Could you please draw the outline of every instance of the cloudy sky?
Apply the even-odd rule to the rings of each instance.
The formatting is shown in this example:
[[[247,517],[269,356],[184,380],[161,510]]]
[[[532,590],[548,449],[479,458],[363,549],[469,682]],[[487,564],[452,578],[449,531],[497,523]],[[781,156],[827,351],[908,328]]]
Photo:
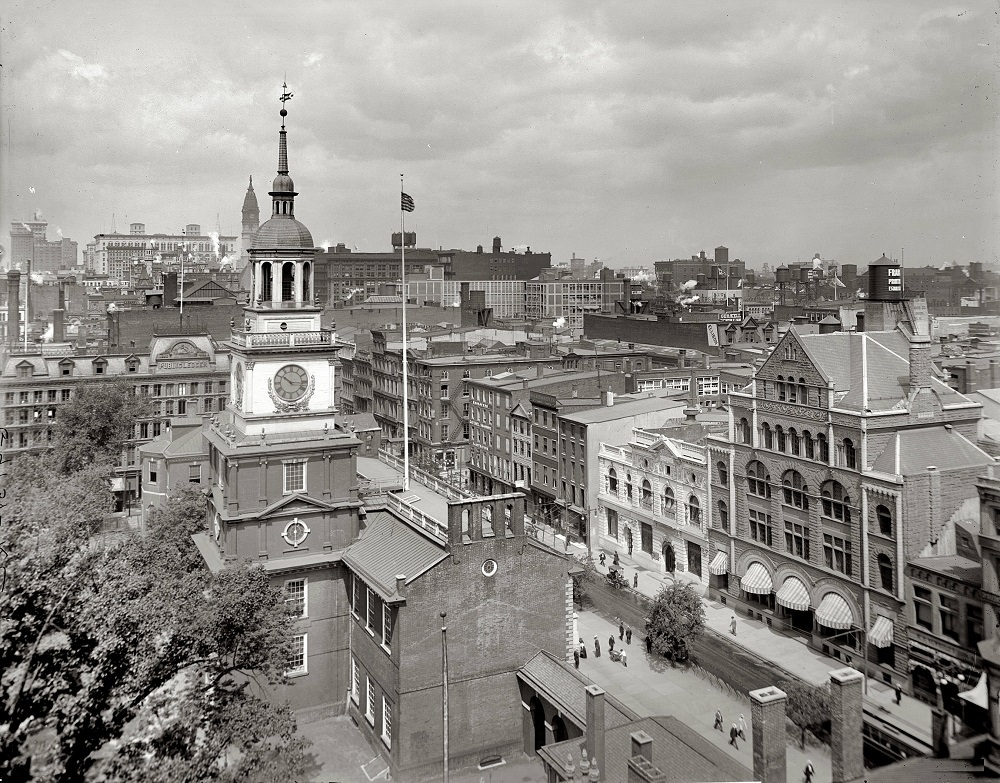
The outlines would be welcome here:
[[[407,221],[423,246],[473,248],[500,234],[505,245],[552,252],[554,262],[576,255],[618,266],[693,255],[721,244],[754,266],[821,257],[864,265],[884,252],[911,265],[1000,261],[996,61],[997,4],[908,0],[807,3],[551,0],[484,2],[147,0],[86,2],[7,0],[2,26],[2,139],[0,219],[5,227],[40,210],[54,239],[58,230],[83,245],[96,234],[140,220],[150,231],[173,232],[190,222],[239,234],[242,197],[251,174],[266,220],[275,169],[282,79],[295,96],[288,106],[290,170],[299,192],[297,213],[319,244],[340,242],[364,250],[386,250],[398,224],[399,174],[417,205]]]

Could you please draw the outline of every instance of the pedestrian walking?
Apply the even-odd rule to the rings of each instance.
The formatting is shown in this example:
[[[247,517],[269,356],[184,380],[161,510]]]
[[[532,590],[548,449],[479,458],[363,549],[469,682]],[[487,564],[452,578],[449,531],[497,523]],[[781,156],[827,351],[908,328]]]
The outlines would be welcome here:
[[[733,636],[737,635],[737,620],[735,614],[731,617],[730,627],[730,631]]]
[[[619,556],[617,550],[616,550],[613,555],[613,564],[616,568],[620,565]]]
[[[633,580],[633,588],[637,590],[638,584],[638,573],[637,571],[634,575]]]
[[[586,659],[588,654],[587,653],[587,649],[583,639],[580,637],[579,644],[579,654],[582,659]]]
[[[607,566],[606,565],[606,555],[603,551],[600,554],[599,559],[600,565],[603,567]]]
[[[626,644],[631,645],[632,632],[631,628],[626,626],[625,634],[625,638]]]
[[[579,650],[574,650],[574,664],[576,669],[579,669],[580,663],[580,654]]]
[[[620,652],[620,656],[623,666],[627,668],[627,652],[623,647]]]
[[[648,655],[652,653],[652,637],[647,634],[645,638],[645,643]]]
[[[599,658],[601,654],[599,642],[597,635],[594,636],[594,642],[595,658]]]
[[[623,639],[624,637],[625,627],[623,621],[619,620],[619,639]]]
[[[901,702],[902,690],[899,684],[894,685],[895,700],[895,704],[899,706]]]
[[[812,783],[812,779],[814,774],[814,768],[812,764],[811,760],[807,760],[804,770],[804,777],[805,783]]]
[[[613,634],[609,637],[608,643],[609,647],[609,651],[613,651],[614,650],[614,646],[615,640]]]
[[[714,729],[721,731],[723,731],[723,716],[721,710],[717,710],[715,714],[715,718]]]
[[[746,740],[746,730],[747,728],[744,715],[740,713],[738,721],[739,735],[741,739]]]
[[[730,730],[730,737],[729,744],[733,746],[738,750],[738,741],[739,731],[736,723],[733,723]]]

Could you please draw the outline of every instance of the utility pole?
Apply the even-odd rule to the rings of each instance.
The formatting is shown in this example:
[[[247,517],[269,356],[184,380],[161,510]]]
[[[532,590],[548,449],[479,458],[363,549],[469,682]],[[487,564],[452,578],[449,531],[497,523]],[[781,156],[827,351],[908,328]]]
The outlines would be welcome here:
[[[442,689],[443,735],[443,783],[449,783],[449,727],[448,704],[448,666],[447,657],[446,628],[445,621],[447,612],[440,612],[442,622],[441,633],[442,655],[442,670],[443,674]]]

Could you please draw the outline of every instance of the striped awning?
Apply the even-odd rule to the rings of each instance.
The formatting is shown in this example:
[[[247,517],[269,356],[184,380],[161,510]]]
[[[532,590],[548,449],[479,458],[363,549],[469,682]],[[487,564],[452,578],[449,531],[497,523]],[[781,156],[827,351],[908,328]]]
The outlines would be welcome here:
[[[852,611],[846,600],[839,595],[833,592],[825,594],[815,613],[816,622],[825,627],[840,630],[847,630],[853,627],[854,619]]]
[[[773,589],[771,578],[767,571],[761,563],[753,561],[747,569],[745,574],[741,580],[741,589],[748,593],[762,595],[770,593]]]
[[[786,577],[775,597],[776,602],[780,605],[795,611],[807,611],[811,603],[808,590],[801,580],[794,576]]]
[[[719,550],[715,555],[709,566],[710,573],[714,575],[722,575],[728,573],[728,555],[726,552]]]
[[[892,622],[889,618],[880,615],[873,624],[868,635],[868,641],[877,648],[883,649],[892,646],[894,637],[894,626]]]

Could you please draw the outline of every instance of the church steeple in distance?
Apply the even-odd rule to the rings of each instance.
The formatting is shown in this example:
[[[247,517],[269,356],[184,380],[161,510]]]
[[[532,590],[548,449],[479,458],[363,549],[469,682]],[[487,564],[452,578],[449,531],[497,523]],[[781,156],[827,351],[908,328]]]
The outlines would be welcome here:
[[[241,260],[240,269],[244,269],[249,262],[249,249],[260,224],[260,212],[258,202],[253,187],[251,174],[242,209],[241,250]]]

